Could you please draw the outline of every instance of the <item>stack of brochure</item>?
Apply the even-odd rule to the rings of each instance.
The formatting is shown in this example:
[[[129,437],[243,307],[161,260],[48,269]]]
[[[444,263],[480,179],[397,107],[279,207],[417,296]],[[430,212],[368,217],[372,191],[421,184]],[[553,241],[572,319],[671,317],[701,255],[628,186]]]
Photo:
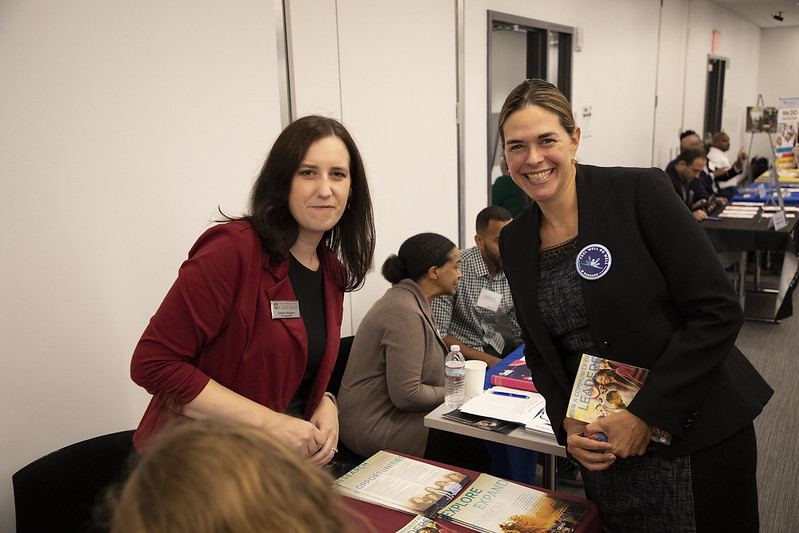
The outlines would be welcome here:
[[[551,532],[574,531],[590,509],[587,503],[570,499],[551,493],[524,486],[486,474],[482,474],[462,494],[440,512],[439,518],[485,533],[505,533],[513,531],[525,532],[530,531]]]
[[[498,386],[486,390],[483,394],[473,397],[461,406],[460,410],[465,413],[507,421],[525,425],[533,423],[545,404],[545,400],[540,393]]]

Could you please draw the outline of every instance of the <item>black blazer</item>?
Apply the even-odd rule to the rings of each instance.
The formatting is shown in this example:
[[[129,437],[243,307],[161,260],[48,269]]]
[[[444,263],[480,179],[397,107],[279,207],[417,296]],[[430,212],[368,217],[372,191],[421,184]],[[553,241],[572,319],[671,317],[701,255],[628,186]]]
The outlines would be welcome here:
[[[611,268],[602,278],[581,281],[591,336],[600,350],[596,355],[650,369],[648,379],[628,408],[641,419],[674,435],[669,451],[673,454],[688,454],[713,444],[743,428],[760,413],[774,392],[734,344],[744,318],[737,297],[720,264],[709,239],[673,189],[667,175],[659,169],[611,168],[577,165],[576,181],[579,215],[579,249],[589,244],[603,244],[611,253]],[[534,204],[503,229],[500,238],[500,251],[526,345],[525,353],[536,387],[546,397],[548,414],[561,444],[566,444],[562,423],[572,385],[542,321],[538,305],[539,207]]]

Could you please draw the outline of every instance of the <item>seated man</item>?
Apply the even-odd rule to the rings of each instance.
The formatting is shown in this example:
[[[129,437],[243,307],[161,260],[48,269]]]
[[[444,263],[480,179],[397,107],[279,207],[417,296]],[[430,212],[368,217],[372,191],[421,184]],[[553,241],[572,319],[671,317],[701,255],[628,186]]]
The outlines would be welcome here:
[[[498,248],[498,240],[501,229],[511,221],[512,217],[504,207],[490,205],[478,214],[476,221],[475,247],[462,251],[460,268],[462,273],[455,295],[444,295],[432,301],[431,307],[440,334],[447,345],[458,344],[465,358],[483,360],[491,367],[521,344],[521,330],[517,321],[508,283],[503,271]]]
[[[708,205],[708,198],[696,198],[696,191],[691,188],[691,183],[699,177],[706,162],[705,154],[702,150],[694,149],[687,149],[681,151],[677,158],[669,163],[665,170],[671,179],[676,192],[684,201],[697,221],[703,220],[708,216],[705,209]]]
[[[735,162],[731,163],[726,153],[730,147],[730,138],[725,132],[719,132],[713,135],[712,144],[707,153],[708,165],[714,177],[719,188],[723,189],[731,187],[734,189],[742,178],[743,163],[746,161],[747,155],[741,147],[737,155]]]
[[[691,182],[690,187],[695,193],[697,200],[714,196],[722,207],[727,204],[729,199],[737,193],[737,187],[731,187],[724,189],[719,188],[711,172],[708,168],[706,163],[699,177]],[[687,130],[680,135],[680,150],[693,149],[705,152],[705,146],[697,133],[692,130]]]

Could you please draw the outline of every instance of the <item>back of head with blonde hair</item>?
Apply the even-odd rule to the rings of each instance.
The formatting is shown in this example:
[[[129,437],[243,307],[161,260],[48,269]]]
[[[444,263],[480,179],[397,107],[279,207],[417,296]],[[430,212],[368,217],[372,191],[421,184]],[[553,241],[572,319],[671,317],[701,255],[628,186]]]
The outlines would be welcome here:
[[[332,490],[332,477],[304,461],[267,433],[254,427],[218,421],[194,421],[182,425],[160,436],[148,446],[141,460],[123,486],[109,495],[111,533],[191,533],[346,532],[340,499]]]

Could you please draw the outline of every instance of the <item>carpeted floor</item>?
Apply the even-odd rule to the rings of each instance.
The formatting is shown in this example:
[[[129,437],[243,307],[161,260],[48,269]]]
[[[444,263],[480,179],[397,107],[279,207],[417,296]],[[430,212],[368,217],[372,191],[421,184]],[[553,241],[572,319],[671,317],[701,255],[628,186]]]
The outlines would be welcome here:
[[[750,321],[746,321],[739,335],[737,344],[776,392],[763,412],[755,421],[758,440],[758,481],[760,504],[761,533],[781,533],[799,530],[799,489],[797,483],[799,476],[799,393],[799,316],[791,316],[778,324]],[[796,292],[792,297],[795,314],[799,309],[799,297]]]

